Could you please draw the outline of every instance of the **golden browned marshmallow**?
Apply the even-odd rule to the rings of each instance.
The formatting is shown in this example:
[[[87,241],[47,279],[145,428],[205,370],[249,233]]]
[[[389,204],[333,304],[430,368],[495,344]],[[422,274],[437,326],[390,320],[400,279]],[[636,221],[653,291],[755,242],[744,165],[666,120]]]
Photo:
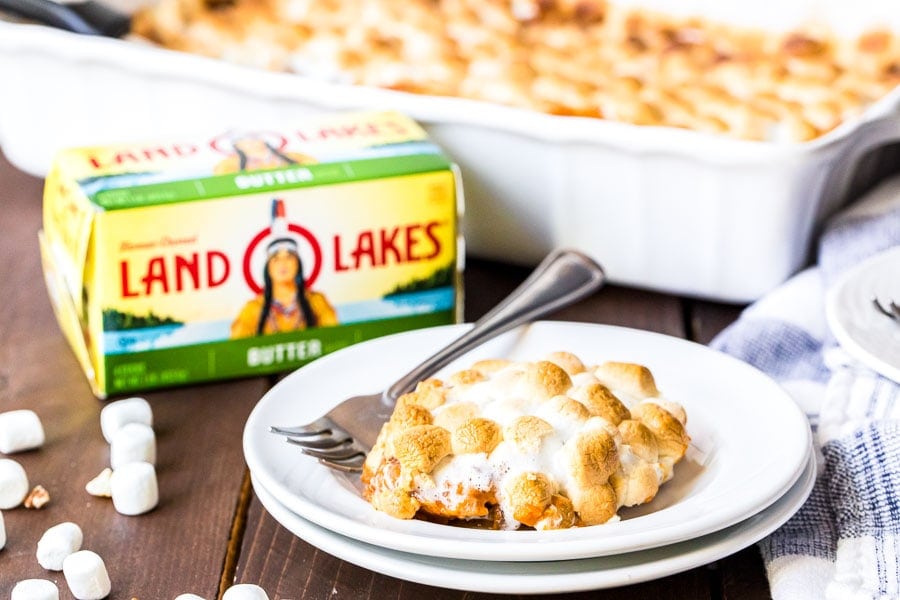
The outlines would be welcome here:
[[[399,488],[393,488],[385,486],[378,486],[369,500],[374,508],[385,513],[400,519],[412,519],[416,514],[421,506],[419,502],[407,491]]]
[[[660,457],[668,457],[677,461],[683,457],[687,449],[690,439],[682,424],[670,413],[654,402],[643,402],[636,406],[632,412],[657,438],[658,448]]]
[[[607,4],[606,0],[556,0],[552,2],[548,0],[545,4],[553,7],[567,17],[573,18],[577,21],[584,24],[602,19],[606,12]]]
[[[538,398],[545,399],[549,399],[555,396],[565,393],[572,385],[571,379],[567,373],[559,366],[554,363],[547,361],[539,361],[535,363],[529,364],[526,370],[526,381],[529,388]]]
[[[546,360],[552,362],[565,370],[570,376],[585,372],[585,366],[579,357],[569,352],[557,351],[549,354],[546,358]]]
[[[405,395],[400,397],[390,418],[381,428],[372,449],[367,455],[364,464],[362,478],[364,483],[380,468],[385,457],[387,447],[399,431],[415,425],[431,424],[432,419],[431,414],[427,409],[403,400]]]
[[[410,474],[402,469],[400,463],[397,459],[391,459],[382,463],[377,471],[371,474],[364,491],[364,495],[376,509],[401,519],[410,519],[414,517],[421,505],[410,493],[412,483]]]
[[[409,405],[417,405],[418,395],[414,392],[409,392],[400,395],[397,399],[395,406],[395,411],[397,407]]]
[[[450,431],[454,431],[466,421],[479,415],[480,411],[478,406],[472,402],[459,402],[457,403],[449,404],[441,408],[434,417],[433,424],[440,426]]]
[[[606,431],[602,429],[594,429],[579,433],[575,439],[566,442],[565,447],[569,474],[572,484],[578,488],[587,488],[606,483],[611,475],[618,469],[619,465],[618,451],[614,438]]]
[[[551,498],[550,504],[545,509],[538,520],[533,525],[534,529],[542,530],[561,529],[573,527],[577,521],[577,515],[570,499],[565,496],[558,494],[554,494]]]
[[[397,400],[396,406],[400,407],[409,405],[418,406],[432,411],[445,403],[447,390],[443,386],[442,382],[435,380],[429,380],[430,384],[424,385],[420,383],[416,390],[401,395]]]
[[[529,415],[516,418],[515,420],[504,429],[503,438],[514,443],[519,451],[528,454],[535,454],[539,452],[542,440],[546,436],[552,434],[554,430],[552,426],[544,420],[536,416]]]
[[[393,454],[399,461],[403,468],[413,472],[430,473],[439,461],[451,453],[451,433],[442,427],[431,425],[417,425],[409,428],[399,433],[392,441]]]
[[[594,374],[604,383],[614,389],[618,389],[640,398],[655,397],[659,395],[654,378],[650,370],[645,366],[633,363],[617,362],[610,361],[597,366],[594,370]]]
[[[551,398],[547,401],[547,409],[568,419],[574,421],[583,422],[587,420],[591,415],[588,409],[580,402],[565,395],[558,395]]]
[[[632,453],[642,460],[651,463],[657,462],[659,456],[657,439],[653,432],[640,421],[630,419],[621,422],[618,427],[621,438],[622,444],[629,446]]]
[[[503,484],[503,489],[507,503],[511,510],[512,519],[529,526],[533,526],[539,520],[550,503],[555,490],[553,485],[545,474],[538,472],[526,471],[508,477]]]
[[[451,386],[457,386],[468,385],[482,381],[486,378],[483,373],[475,369],[468,369],[459,371],[451,375],[448,379],[447,383]]]
[[[573,505],[578,514],[581,524],[586,526],[603,524],[607,522],[615,515],[618,508],[618,501],[613,487],[607,483],[571,490],[570,495]]]
[[[403,403],[396,406],[389,420],[389,425],[397,431],[418,425],[430,425],[433,421],[432,413],[426,408],[417,404]]]
[[[600,383],[590,383],[574,388],[570,393],[571,397],[579,401],[587,407],[591,415],[598,416],[604,419],[613,425],[618,426],[623,420],[631,418],[630,410],[610,391],[608,387]]]
[[[414,392],[412,392],[412,403],[433,410],[445,403],[447,391],[442,381],[438,379],[433,378],[420,382],[417,386]]]
[[[646,402],[652,402],[658,405],[674,416],[682,425],[687,425],[687,414],[683,406],[678,403],[661,398],[655,398],[651,400],[646,400]]]
[[[633,506],[652,501],[659,489],[659,475],[655,464],[640,462],[627,472],[621,471],[613,474],[610,478],[610,483],[613,487],[617,498],[618,506]]]
[[[453,431],[451,439],[452,451],[455,455],[470,453],[490,453],[502,440],[501,428],[497,423],[489,419],[479,417],[467,420]]]
[[[476,361],[471,368],[477,371],[484,375],[490,375],[508,366],[511,361],[503,359],[484,359]]]

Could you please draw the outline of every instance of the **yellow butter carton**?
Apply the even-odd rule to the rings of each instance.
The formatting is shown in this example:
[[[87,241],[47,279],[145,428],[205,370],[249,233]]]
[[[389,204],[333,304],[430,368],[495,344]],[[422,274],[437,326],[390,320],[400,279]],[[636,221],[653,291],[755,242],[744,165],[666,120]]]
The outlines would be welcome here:
[[[58,319],[98,397],[226,378],[267,374],[292,369],[349,344],[399,331],[457,322],[461,319],[462,191],[456,168],[415,122],[396,112],[329,114],[277,131],[228,131],[219,135],[161,143],[78,148],[60,152],[45,182],[44,223],[40,238],[45,278]]]

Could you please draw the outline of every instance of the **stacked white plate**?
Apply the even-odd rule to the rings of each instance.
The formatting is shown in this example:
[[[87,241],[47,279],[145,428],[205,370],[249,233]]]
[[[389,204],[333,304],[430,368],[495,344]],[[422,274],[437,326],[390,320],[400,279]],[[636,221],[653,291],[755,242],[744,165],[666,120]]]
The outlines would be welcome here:
[[[876,309],[876,302],[889,314],[891,303],[900,304],[900,246],[896,246],[872,256],[846,271],[830,289],[826,300],[826,316],[832,332],[845,351],[880,374],[900,384],[900,318],[893,318]]]
[[[244,433],[244,451],[258,498],[275,519],[302,539],[342,559],[377,572],[415,582],[462,590],[504,593],[555,593],[625,585],[669,575],[714,561],[757,542],[783,524],[807,499],[816,475],[808,420],[789,396],[770,378],[744,363],[695,343],[648,332],[602,325],[540,321],[502,335],[446,368],[461,369],[479,358],[538,359],[555,350],[571,351],[590,364],[610,360],[638,362],[650,368],[663,395],[685,406],[692,443],[685,459],[676,466],[675,476],[648,505],[620,510],[622,520],[599,526],[553,531],[492,531],[445,526],[417,520],[401,521],[374,510],[361,496],[353,480],[323,466],[269,431],[269,425],[296,425],[314,420],[348,396],[382,389],[434,351],[462,333],[469,325],[448,326],[397,334],[358,344],[320,359],[288,376],[261,399],[249,418]]]

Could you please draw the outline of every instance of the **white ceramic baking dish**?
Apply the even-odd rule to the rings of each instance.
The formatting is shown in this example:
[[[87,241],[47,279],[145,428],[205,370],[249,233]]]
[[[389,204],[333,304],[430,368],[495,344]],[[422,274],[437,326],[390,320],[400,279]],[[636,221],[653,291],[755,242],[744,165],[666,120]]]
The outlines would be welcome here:
[[[29,173],[43,176],[58,148],[75,145],[165,139],[190,133],[216,133],[232,127],[284,126],[309,113],[361,108],[393,108],[415,117],[462,167],[466,201],[465,234],[470,255],[531,264],[559,245],[579,247],[603,263],[612,282],[733,302],[752,301],[802,267],[809,258],[818,224],[848,199],[851,176],[864,153],[900,138],[900,88],[869,109],[862,119],[846,124],[813,142],[789,144],[742,141],[676,129],[636,126],[593,119],[549,116],[468,100],[432,97],[316,81],[290,74],[266,72],[128,41],[78,35],[40,26],[0,22],[0,147],[11,162]]]

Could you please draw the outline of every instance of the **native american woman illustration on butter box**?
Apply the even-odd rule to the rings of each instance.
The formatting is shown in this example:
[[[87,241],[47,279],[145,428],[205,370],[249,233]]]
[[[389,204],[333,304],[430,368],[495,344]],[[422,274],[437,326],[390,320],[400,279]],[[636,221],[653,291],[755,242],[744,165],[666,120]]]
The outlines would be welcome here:
[[[272,202],[272,222],[270,238],[266,248],[266,260],[263,275],[263,291],[255,298],[247,302],[231,326],[231,337],[235,338],[305,329],[312,327],[334,325],[338,323],[336,311],[324,295],[307,287],[297,241],[288,228],[283,200],[275,198]]]
[[[309,164],[317,162],[315,158],[298,152],[288,151],[284,148],[287,141],[279,136],[275,139],[267,139],[264,134],[237,136],[230,139],[231,151],[230,155],[214,167],[214,173],[219,174],[268,169],[300,164]]]

